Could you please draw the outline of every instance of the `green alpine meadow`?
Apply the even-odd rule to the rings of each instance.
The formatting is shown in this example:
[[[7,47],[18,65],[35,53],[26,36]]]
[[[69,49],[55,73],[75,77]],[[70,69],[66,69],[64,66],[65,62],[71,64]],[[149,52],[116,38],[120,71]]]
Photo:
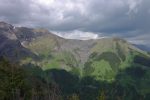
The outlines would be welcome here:
[[[16,27],[12,25],[5,22],[0,22],[0,100],[150,100],[150,53],[141,49],[124,39],[115,37],[111,38],[111,37],[104,38],[83,40],[73,39],[66,39],[56,35],[43,28],[38,28]]]

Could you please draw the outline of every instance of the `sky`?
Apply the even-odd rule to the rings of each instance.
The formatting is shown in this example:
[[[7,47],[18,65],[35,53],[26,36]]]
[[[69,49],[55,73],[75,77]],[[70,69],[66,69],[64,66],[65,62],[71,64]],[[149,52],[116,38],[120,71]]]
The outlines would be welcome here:
[[[4,21],[8,23],[12,24],[16,26],[23,26],[37,28],[45,28],[58,35],[66,38],[77,39],[94,39],[108,37],[117,37],[124,38],[133,43],[138,44],[150,46],[150,0],[0,0],[0,21]]]

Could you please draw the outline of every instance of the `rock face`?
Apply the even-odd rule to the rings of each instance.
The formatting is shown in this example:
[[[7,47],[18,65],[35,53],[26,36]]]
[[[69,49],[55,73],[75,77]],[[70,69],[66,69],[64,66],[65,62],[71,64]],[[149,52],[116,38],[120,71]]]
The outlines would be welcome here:
[[[6,57],[12,61],[19,61],[17,60],[30,56],[28,57],[32,56],[35,57],[35,55],[27,49],[22,46],[21,43],[17,37],[17,35],[16,35],[14,26],[11,25],[3,22],[0,22],[0,56],[2,56]]]
[[[18,39],[17,38],[13,31],[13,27],[14,28],[12,25],[2,22],[0,22],[0,35],[3,35],[9,39],[14,40]]]

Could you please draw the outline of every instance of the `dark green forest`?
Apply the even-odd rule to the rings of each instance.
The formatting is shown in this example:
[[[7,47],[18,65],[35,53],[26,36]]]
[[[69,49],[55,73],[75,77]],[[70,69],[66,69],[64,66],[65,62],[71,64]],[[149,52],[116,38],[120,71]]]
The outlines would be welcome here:
[[[111,82],[99,80],[97,80],[93,77],[92,76],[80,77],[64,70],[52,69],[44,71],[38,66],[33,65],[31,64],[20,66],[19,65],[10,63],[7,59],[1,57],[0,62],[0,100],[150,100],[150,84],[150,71],[146,69],[148,68],[142,67],[140,67],[139,64],[135,65],[124,70],[120,70],[118,74],[116,76],[115,80]],[[147,60],[142,61],[142,58],[137,57],[136,59],[135,57],[135,62],[143,63],[147,65],[150,62],[144,62]]]

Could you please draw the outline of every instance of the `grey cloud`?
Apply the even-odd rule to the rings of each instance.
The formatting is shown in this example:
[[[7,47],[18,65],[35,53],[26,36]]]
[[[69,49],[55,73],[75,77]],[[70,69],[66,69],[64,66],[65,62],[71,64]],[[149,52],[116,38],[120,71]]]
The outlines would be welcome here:
[[[102,36],[117,36],[125,38],[130,38],[134,37],[138,35],[140,36],[143,34],[150,34],[150,0],[48,0],[51,1],[45,0],[0,0],[0,20],[3,20],[9,23],[31,27],[44,27],[50,30],[57,31],[64,33],[64,32],[69,34],[69,32],[77,30],[81,32],[86,35],[85,33],[87,32],[96,33],[100,33],[104,35]],[[145,40],[150,42],[147,38]]]
[[[14,24],[24,22],[22,21],[26,19],[28,14],[29,14],[29,10],[30,10],[28,6],[28,4],[29,3],[25,2],[25,0],[0,0],[1,4],[0,2],[0,18],[2,18],[7,21]]]

